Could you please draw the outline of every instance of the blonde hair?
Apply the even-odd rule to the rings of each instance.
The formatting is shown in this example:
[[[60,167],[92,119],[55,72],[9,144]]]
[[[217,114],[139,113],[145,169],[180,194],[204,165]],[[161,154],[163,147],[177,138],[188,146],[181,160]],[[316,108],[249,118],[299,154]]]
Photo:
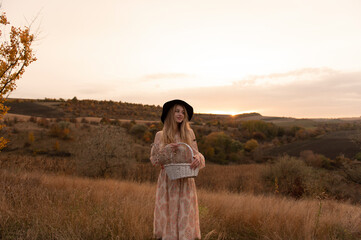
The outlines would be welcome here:
[[[175,143],[175,136],[177,132],[179,132],[180,138],[181,141],[190,145],[192,141],[191,136],[191,130],[188,119],[188,114],[184,106],[176,104],[169,110],[166,118],[164,122],[163,131],[163,142],[164,144]],[[182,123],[178,124],[175,119],[174,116],[175,111],[177,106],[181,106],[184,110],[185,114]]]

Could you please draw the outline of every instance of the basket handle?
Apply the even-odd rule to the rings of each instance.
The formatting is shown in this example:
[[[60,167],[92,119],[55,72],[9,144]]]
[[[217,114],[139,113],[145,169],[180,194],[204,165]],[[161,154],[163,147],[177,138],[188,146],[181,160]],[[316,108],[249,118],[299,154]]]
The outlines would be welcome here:
[[[192,160],[193,160],[194,154],[193,149],[187,144],[183,142],[179,142],[176,144],[186,145],[184,146],[188,147],[191,152],[192,156]]]

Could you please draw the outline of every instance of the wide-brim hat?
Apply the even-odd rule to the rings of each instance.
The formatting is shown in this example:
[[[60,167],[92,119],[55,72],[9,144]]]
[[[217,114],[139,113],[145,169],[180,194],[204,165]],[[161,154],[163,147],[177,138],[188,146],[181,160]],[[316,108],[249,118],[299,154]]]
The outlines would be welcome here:
[[[161,117],[161,121],[164,123],[165,120],[170,109],[175,105],[182,105],[186,109],[188,116],[188,120],[190,121],[193,115],[193,107],[191,106],[186,102],[182,100],[176,99],[174,100],[169,101],[165,103],[164,103]]]

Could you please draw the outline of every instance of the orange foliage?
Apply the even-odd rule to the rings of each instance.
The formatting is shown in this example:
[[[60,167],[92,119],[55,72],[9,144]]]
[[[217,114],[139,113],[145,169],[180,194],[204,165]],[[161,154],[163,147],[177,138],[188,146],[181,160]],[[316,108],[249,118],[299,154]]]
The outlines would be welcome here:
[[[7,95],[11,92],[16,88],[16,81],[21,78],[25,71],[25,68],[31,63],[36,60],[32,51],[31,46],[34,40],[34,35],[30,33],[29,27],[25,27],[23,28],[11,26],[9,33],[10,40],[3,36],[3,31],[0,30],[1,43],[0,46],[0,121],[7,112],[8,108],[4,104]],[[0,27],[6,30],[6,26],[10,24],[8,21],[5,13],[0,14]],[[6,144],[7,140],[0,136],[0,151]],[[4,127],[4,125],[0,125],[0,129]]]

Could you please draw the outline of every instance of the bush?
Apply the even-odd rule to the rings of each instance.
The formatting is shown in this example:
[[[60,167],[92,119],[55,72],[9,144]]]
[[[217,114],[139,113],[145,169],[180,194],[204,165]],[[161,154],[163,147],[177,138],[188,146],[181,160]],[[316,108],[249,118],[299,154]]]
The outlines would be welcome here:
[[[29,132],[28,135],[28,141],[29,145],[32,145],[33,144],[35,140],[34,133],[33,132]]]
[[[122,124],[121,122],[121,127],[125,128],[128,133],[129,133],[130,129],[132,128],[134,124],[131,122],[123,122]]]
[[[143,140],[148,143],[151,143],[153,138],[153,136],[151,132],[150,131],[146,131],[143,136]]]
[[[131,134],[139,138],[142,138],[148,129],[147,126],[140,124],[136,124],[132,126],[129,131],[130,133]]]
[[[135,160],[138,162],[142,162],[149,163],[150,151],[150,145],[148,146],[143,146],[139,144],[134,144],[134,148],[133,146]]]
[[[246,135],[252,136],[255,132],[257,137],[264,138],[273,138],[281,134],[282,133],[282,129],[274,124],[273,123],[269,123],[259,120],[248,120],[250,121],[245,121],[241,123],[241,130],[245,131],[249,134]]]
[[[254,139],[262,141],[266,139],[266,137],[264,133],[260,132],[253,132],[252,137]]]
[[[79,137],[78,143],[79,147],[76,148],[76,166],[78,174],[90,177],[105,177],[114,175],[119,168],[123,168],[126,164],[128,168],[133,161],[134,163],[134,147],[130,143],[129,137],[122,128],[109,125],[102,125],[93,129],[90,134],[86,134],[85,136]]]
[[[111,122],[109,118],[103,117],[100,121],[101,124],[110,124]]]
[[[82,118],[81,123],[89,123],[89,122],[86,118]]]
[[[32,115],[29,119],[29,123],[30,122],[36,123],[37,122],[37,118],[33,116]]]
[[[354,158],[359,161],[361,161],[361,152],[358,152],[355,156]]]
[[[274,164],[265,169],[262,175],[267,187],[274,190],[274,192],[293,197],[299,198],[305,195],[315,195],[320,194],[323,190],[322,184],[320,184],[320,180],[318,175],[314,172],[312,168],[307,166],[303,161],[296,158],[285,155],[285,156],[278,158]]]
[[[117,119],[113,119],[115,120],[111,120],[111,125],[120,126],[121,126],[121,122]]]
[[[238,162],[240,159],[239,155],[242,148],[242,144],[238,141],[233,139],[229,136],[223,132],[213,132],[206,136],[200,145],[200,151],[204,153],[207,160],[217,163],[225,164],[231,162]]]
[[[259,145],[257,141],[258,140],[252,139],[250,140],[249,140],[245,143],[244,150],[248,152],[251,152],[255,150]]]
[[[328,158],[323,155],[313,153],[313,151],[309,150],[305,150],[300,153],[300,157],[307,165],[312,167],[319,168],[332,169],[335,164]]]
[[[361,184],[361,165],[359,164],[345,164],[344,168],[344,172],[346,173],[348,179],[353,182],[360,184]]]
[[[59,138],[65,140],[70,140],[74,138],[71,136],[71,132],[69,127],[69,123],[65,122],[61,122],[59,123],[52,124],[49,130],[49,134],[52,138],[53,137]]]
[[[50,124],[49,120],[45,118],[40,118],[37,122],[38,125],[42,127],[48,128]]]

